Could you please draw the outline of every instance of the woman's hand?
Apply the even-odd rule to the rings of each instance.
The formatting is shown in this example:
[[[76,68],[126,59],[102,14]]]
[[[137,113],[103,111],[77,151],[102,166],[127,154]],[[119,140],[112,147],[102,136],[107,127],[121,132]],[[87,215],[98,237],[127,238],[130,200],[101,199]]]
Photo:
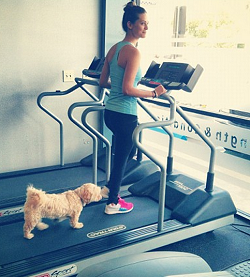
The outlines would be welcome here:
[[[155,94],[156,94],[156,97],[158,97],[163,94],[167,92],[167,90],[161,85],[157,86],[154,90]]]

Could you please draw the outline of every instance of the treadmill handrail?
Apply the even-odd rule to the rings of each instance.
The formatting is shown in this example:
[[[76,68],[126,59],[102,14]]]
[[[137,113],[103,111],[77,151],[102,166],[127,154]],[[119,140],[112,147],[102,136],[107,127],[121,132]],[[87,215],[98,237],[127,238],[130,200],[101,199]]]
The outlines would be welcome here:
[[[105,108],[105,106],[93,106],[88,108],[83,111],[81,119],[84,126],[106,145],[106,182],[108,183],[110,177],[111,165],[111,145],[108,139],[99,132],[94,128],[87,122],[87,116],[90,112],[97,111],[103,111]],[[97,144],[95,146],[95,151],[93,151],[93,155],[95,154],[94,160],[97,162],[97,153],[98,149]],[[95,166],[97,170],[97,163],[96,164]],[[98,171],[96,170],[95,170],[96,173]]]
[[[76,76],[75,81],[77,84],[81,84],[90,85],[99,86],[99,80],[94,79],[82,78],[77,77]],[[98,101],[101,100],[92,93],[81,85],[80,88],[85,92],[95,101]]]
[[[196,133],[206,144],[210,149],[210,156],[209,165],[208,169],[206,182],[205,189],[208,193],[213,191],[214,181],[214,171],[215,163],[216,149],[217,149],[214,144],[209,138],[205,136],[197,126],[183,110],[177,103],[176,106],[176,111],[193,129]],[[169,153],[168,157],[171,158],[173,157],[173,141],[169,140]],[[138,99],[138,102],[143,109],[149,114],[153,114],[147,109],[145,104],[143,104],[143,101]],[[167,173],[171,173],[171,170],[167,169]],[[161,96],[161,97],[166,99],[165,94]],[[154,118],[153,116],[150,117]]]
[[[175,116],[176,106],[175,99],[171,97],[166,93],[165,92],[164,97],[164,98],[169,101],[170,105],[170,116],[169,120],[167,120],[161,121],[157,120],[153,122],[148,122],[139,124],[135,129],[133,133],[132,138],[135,144],[138,148],[143,153],[158,166],[160,167],[161,171],[160,187],[159,196],[159,200],[158,223],[158,231],[161,232],[163,228],[164,217],[165,199],[166,184],[167,170],[167,163],[164,163],[161,161],[154,155],[147,150],[142,144],[139,139],[140,138],[140,134],[143,130],[143,129],[155,127],[159,127],[168,126],[173,124],[175,120]]]
[[[174,135],[172,131],[170,130],[165,126],[158,126],[161,127],[169,136],[169,150],[168,155],[169,159],[173,158],[173,154],[174,140]],[[159,118],[152,113],[143,102],[141,99],[137,99],[137,102],[142,109],[153,119],[156,121],[159,121]],[[170,167],[168,167],[167,171],[168,173],[172,172],[172,165],[169,166],[169,163],[168,166]],[[164,97],[165,94],[161,96]]]
[[[99,86],[99,82],[96,80],[87,79],[79,78],[75,78],[75,80],[76,84],[70,88],[64,91],[56,90],[58,91],[52,92],[43,92],[39,95],[37,99],[37,106],[47,114],[59,124],[60,131],[59,136],[60,134],[60,165],[64,167],[64,130],[63,121],[53,113],[47,108],[42,105],[42,100],[44,97],[53,96],[63,96],[69,94],[79,88],[80,88],[84,91],[95,101],[99,101],[99,99],[93,94],[85,88],[82,86],[86,84],[92,85]]]
[[[92,175],[93,183],[96,184],[97,184],[97,146],[98,141],[97,140],[97,136],[92,132],[85,126],[80,122],[73,116],[73,111],[77,108],[85,107],[90,106],[104,106],[105,90],[104,88],[101,92],[100,98],[99,101],[98,101],[78,102],[74,103],[69,107],[68,112],[68,118],[78,127],[87,134],[93,139],[93,158],[94,156],[92,167],[93,165],[93,172],[92,170],[93,177]]]
[[[205,136],[193,121],[188,116],[182,109],[180,106],[176,105],[176,110],[179,115],[191,126],[196,133],[205,143],[210,149],[210,155],[209,166],[207,174],[206,186],[205,189],[207,192],[211,192],[213,191],[214,175],[215,160],[216,148],[214,144],[209,138]]]

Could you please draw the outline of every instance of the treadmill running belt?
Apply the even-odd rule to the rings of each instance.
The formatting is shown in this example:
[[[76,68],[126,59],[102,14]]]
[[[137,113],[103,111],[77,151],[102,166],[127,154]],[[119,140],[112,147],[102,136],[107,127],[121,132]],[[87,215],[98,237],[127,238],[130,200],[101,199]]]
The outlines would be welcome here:
[[[75,166],[76,167],[61,168],[54,170],[42,172],[33,173],[21,176],[0,179],[0,207],[5,206],[11,206],[15,204],[15,198],[18,204],[25,201],[26,195],[26,189],[29,184],[33,184],[37,188],[42,189],[47,192],[64,189],[65,190],[75,188],[82,185],[83,183],[92,182],[92,173],[93,171],[91,167]],[[98,171],[98,180],[104,180],[106,175],[103,171]]]
[[[35,229],[33,231],[35,237],[29,241],[23,237],[23,221],[7,225],[0,226],[1,247],[0,250],[0,261],[1,265],[8,264],[52,252],[56,252],[62,249],[98,239],[101,237],[89,238],[88,239],[87,234],[123,224],[125,228],[118,232],[123,232],[151,224],[156,223],[158,219],[158,203],[148,198],[142,197],[130,197],[125,199],[134,203],[134,210],[130,213],[126,214],[108,215],[104,214],[105,202],[100,202],[95,205],[84,207],[79,221],[84,223],[84,227],[81,229],[74,229],[69,226],[69,219],[59,223],[55,223],[48,219],[43,221],[47,223],[51,226],[46,230],[42,231]],[[167,208],[165,211],[165,219],[170,219],[170,212]],[[113,234],[104,234],[104,236],[110,236]]]

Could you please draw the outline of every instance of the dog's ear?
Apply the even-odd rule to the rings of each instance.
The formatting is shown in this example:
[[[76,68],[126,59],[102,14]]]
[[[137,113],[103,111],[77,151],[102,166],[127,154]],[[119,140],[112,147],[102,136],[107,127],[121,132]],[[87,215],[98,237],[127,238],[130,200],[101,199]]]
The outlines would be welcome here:
[[[92,194],[92,193],[88,185],[86,184],[82,186],[81,189],[81,198],[83,199],[84,203],[89,204],[91,200]]]

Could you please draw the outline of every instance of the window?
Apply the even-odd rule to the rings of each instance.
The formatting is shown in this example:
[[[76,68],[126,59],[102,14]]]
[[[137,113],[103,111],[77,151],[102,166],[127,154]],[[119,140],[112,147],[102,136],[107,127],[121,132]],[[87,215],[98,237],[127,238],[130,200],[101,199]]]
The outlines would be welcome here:
[[[176,99],[183,103],[192,103],[193,106],[205,106],[210,109],[217,111],[222,110],[238,110],[246,112],[250,112],[250,103],[249,99],[250,87],[250,80],[249,76],[250,68],[250,0],[201,0],[197,1],[191,0],[185,1],[167,0],[155,0],[153,1],[140,1],[140,5],[147,10],[149,18],[149,30],[146,39],[141,41],[139,46],[144,60],[143,66],[145,70],[150,63],[150,60],[154,60],[160,63],[167,60],[175,60],[188,63],[195,67],[198,63],[204,68],[204,72],[201,77],[193,93],[190,95],[183,93],[175,93]]]

